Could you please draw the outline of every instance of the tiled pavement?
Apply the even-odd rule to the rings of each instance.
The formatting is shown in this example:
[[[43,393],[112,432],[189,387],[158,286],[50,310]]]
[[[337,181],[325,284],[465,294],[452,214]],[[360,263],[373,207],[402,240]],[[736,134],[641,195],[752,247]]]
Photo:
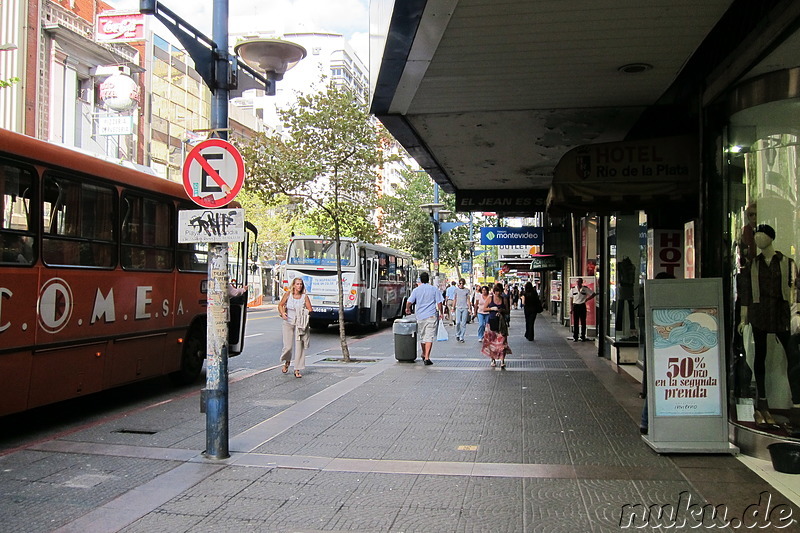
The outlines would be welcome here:
[[[800,510],[735,458],[722,455],[660,456],[640,440],[637,421],[641,405],[634,380],[597,355],[593,344],[567,342],[568,331],[544,315],[537,322],[537,340],[529,343],[520,335],[521,313],[512,320],[508,369],[490,368],[488,359],[480,355],[474,324],[469,326],[467,343],[436,342],[431,366],[394,361],[392,328],[351,343],[351,354],[363,362],[343,364],[327,352],[309,357],[310,365],[301,381],[273,369],[234,381],[230,388],[230,458],[222,461],[204,458],[205,417],[198,412],[198,394],[190,394],[0,456],[0,530],[5,532],[76,531],[85,532],[284,531],[592,532],[623,531],[626,523],[651,531],[696,531],[712,525],[718,531],[746,529],[739,519],[756,509],[764,491],[771,496],[772,514],[753,515],[758,525],[780,526],[778,510],[800,519]],[[690,512],[708,501],[729,514],[697,522]],[[674,522],[654,511],[677,508]],[[800,530],[794,523],[783,531]]]

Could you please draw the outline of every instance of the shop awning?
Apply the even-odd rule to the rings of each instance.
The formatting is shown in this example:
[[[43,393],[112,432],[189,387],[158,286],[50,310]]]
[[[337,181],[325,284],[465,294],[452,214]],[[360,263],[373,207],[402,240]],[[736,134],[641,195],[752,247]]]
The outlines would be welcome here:
[[[555,167],[554,176],[547,202],[547,210],[552,213],[567,212],[594,212],[603,213],[663,207],[679,202],[697,202],[699,188],[699,142],[696,137],[685,136],[633,141],[615,142],[584,145],[573,149],[566,153]]]

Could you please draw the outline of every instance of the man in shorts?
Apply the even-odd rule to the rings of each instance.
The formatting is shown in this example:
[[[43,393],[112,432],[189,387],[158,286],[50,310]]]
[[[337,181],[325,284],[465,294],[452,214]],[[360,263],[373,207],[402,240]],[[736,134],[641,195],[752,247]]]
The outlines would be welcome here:
[[[417,333],[422,350],[422,356],[425,365],[433,365],[430,356],[433,343],[436,338],[439,319],[444,319],[442,303],[443,299],[441,290],[429,284],[429,275],[426,271],[419,275],[421,283],[412,292],[407,301],[405,313],[411,315],[411,305],[415,303],[415,312],[417,323]]]

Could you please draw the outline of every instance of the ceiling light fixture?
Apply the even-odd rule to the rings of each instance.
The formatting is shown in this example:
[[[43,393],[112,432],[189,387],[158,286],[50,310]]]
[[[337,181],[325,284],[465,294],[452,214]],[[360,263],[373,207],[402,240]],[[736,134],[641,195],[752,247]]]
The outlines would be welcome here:
[[[645,63],[631,63],[622,66],[617,69],[620,72],[626,74],[636,74],[648,71],[652,69],[653,65]]]

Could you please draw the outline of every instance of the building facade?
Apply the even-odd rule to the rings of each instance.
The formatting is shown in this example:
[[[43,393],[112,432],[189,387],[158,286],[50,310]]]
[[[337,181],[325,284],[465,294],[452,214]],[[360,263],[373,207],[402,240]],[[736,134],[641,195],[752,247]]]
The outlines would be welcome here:
[[[141,140],[142,124],[136,108],[114,111],[103,100],[102,84],[113,74],[124,74],[141,86],[142,50],[126,42],[99,42],[95,37],[95,14],[111,7],[103,2],[89,1],[12,0],[1,5],[3,22],[1,40],[17,48],[2,53],[0,79],[19,78],[18,82],[0,92],[0,126],[40,138],[73,146],[98,154],[136,162],[140,160],[142,148]],[[109,125],[107,118],[126,116],[128,134],[116,134],[102,128]]]

